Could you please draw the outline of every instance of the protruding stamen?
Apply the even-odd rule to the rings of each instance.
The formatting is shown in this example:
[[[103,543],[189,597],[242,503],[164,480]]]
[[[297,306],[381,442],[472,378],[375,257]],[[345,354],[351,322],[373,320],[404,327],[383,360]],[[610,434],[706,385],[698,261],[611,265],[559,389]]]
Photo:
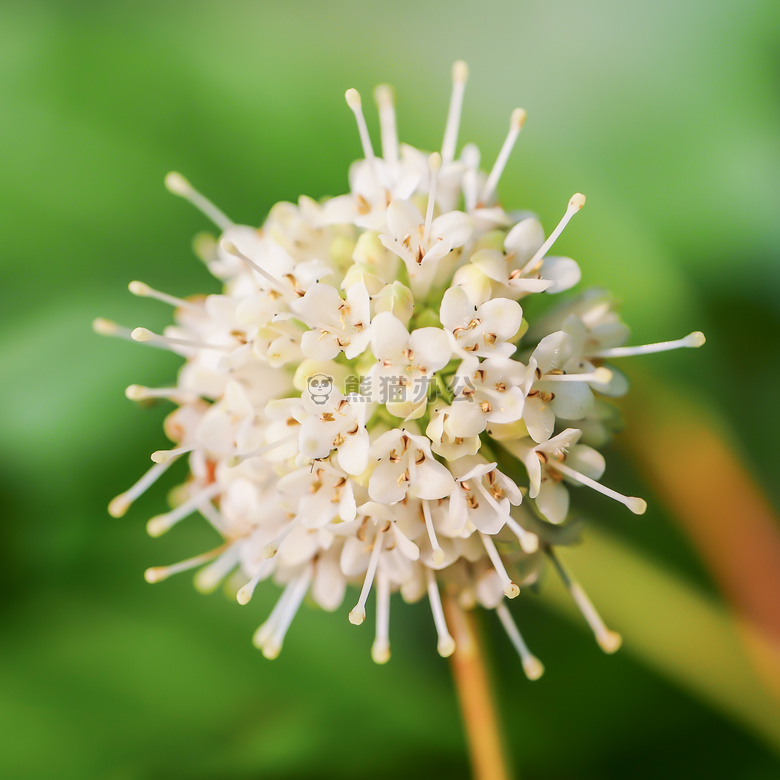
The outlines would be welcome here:
[[[129,291],[134,295],[141,297],[149,297],[171,305],[177,308],[186,308],[195,311],[202,311],[203,307],[196,303],[161,292],[140,281],[133,281],[128,286]]]
[[[436,580],[432,570],[426,567],[425,572],[427,580],[427,590],[434,621],[438,636],[437,650],[442,657],[448,657],[455,651],[455,642],[449,632],[444,614],[441,598]]]
[[[353,88],[346,90],[345,97],[347,104],[354,114],[357,124],[362,147],[365,159],[371,162],[373,168],[375,157],[362,108],[362,102],[359,92]]]
[[[461,154],[461,160],[465,166],[466,170],[464,172],[462,183],[465,211],[470,212],[477,207],[479,192],[478,180],[479,176],[480,152],[476,146],[472,144],[468,144],[464,148]]]
[[[436,190],[438,174],[442,164],[442,159],[440,155],[434,152],[429,156],[430,184],[424,229],[422,239],[422,246],[427,249],[430,234],[434,211],[436,195]]]
[[[426,500],[422,500],[422,508],[427,532],[433,552],[432,557],[434,565],[439,565],[444,562],[445,554],[438,542],[429,505]]]
[[[453,84],[441,154],[443,163],[449,163],[454,159],[457,143],[462,110],[464,92],[469,73],[468,64],[461,60],[457,60],[453,65],[452,72],[452,80]]]
[[[389,631],[390,603],[390,584],[386,573],[380,570],[377,575],[376,602],[376,634],[371,652],[373,661],[378,664],[385,664],[390,658]]]
[[[267,559],[271,559],[276,556],[281,545],[295,528],[299,518],[296,516],[287,523],[281,533],[264,547],[262,551],[263,557]]]
[[[593,353],[588,357],[605,358],[614,358],[655,353],[672,350],[680,348],[697,348],[702,346],[706,342],[706,338],[702,332],[697,331],[677,340],[657,343],[632,347],[619,347],[604,349]]]
[[[510,129],[492,169],[486,181],[482,191],[480,199],[482,203],[487,203],[493,195],[510,156],[515,143],[526,118],[526,114],[525,110],[521,108],[517,108],[512,113],[510,121]]]
[[[533,554],[538,550],[539,544],[539,537],[535,534],[527,531],[520,526],[513,518],[509,517],[506,522],[507,525],[517,537],[524,552],[528,554]]]
[[[157,537],[166,532],[177,523],[197,510],[200,505],[206,503],[219,494],[222,488],[218,483],[212,483],[170,512],[151,518],[147,524],[147,530],[150,536]]]
[[[132,341],[131,333],[131,329],[123,327],[112,321],[105,318],[95,318],[92,323],[93,330],[96,334],[124,338]]]
[[[349,612],[349,620],[352,624],[359,625],[363,623],[365,619],[365,606],[376,572],[384,540],[384,533],[377,533],[375,537],[359,599],[355,607]]]
[[[263,655],[270,660],[275,659],[281,650],[285,636],[307,592],[312,577],[312,566],[308,565],[300,577],[290,583],[292,587],[290,594],[279,613],[271,635],[266,639],[262,646]]]
[[[177,387],[159,388],[151,388],[137,384],[133,384],[126,387],[125,394],[128,399],[134,401],[141,401],[155,399],[170,399],[178,401],[184,399],[195,401],[204,394],[198,393],[182,389]]]
[[[559,382],[582,382],[602,384],[607,384],[613,379],[613,372],[609,369],[605,367],[600,367],[589,373],[555,374],[551,374],[543,375],[539,381],[550,382],[548,381]]]
[[[250,258],[239,250],[234,243],[223,239],[222,243],[222,247],[225,251],[241,260],[265,279],[288,299],[291,297],[291,289],[281,281],[272,275]]]
[[[169,337],[157,334],[146,328],[138,327],[130,333],[132,340],[142,343],[151,343],[172,348],[181,347],[196,349],[211,349],[223,351],[230,351],[231,347],[224,345],[216,345],[196,340],[185,339],[173,337]]]
[[[173,565],[153,567],[147,569],[144,574],[146,581],[153,584],[162,581],[175,574],[197,567],[214,559],[225,551],[226,545],[222,545],[209,552],[182,561]]]
[[[398,163],[398,142],[393,90],[390,86],[384,84],[376,87],[374,95],[378,106],[379,112],[382,152],[384,160],[392,166]]]
[[[239,555],[239,546],[236,544],[231,544],[214,562],[200,570],[195,576],[194,581],[195,588],[202,593],[209,593],[216,589],[228,574],[235,568],[238,563]]]
[[[260,456],[281,446],[291,442],[298,438],[298,434],[295,433],[260,447],[250,452],[229,457],[226,461],[227,467],[231,468],[236,466],[248,459]]]
[[[193,188],[189,181],[177,172],[170,172],[165,178],[165,186],[171,193],[186,199],[219,227],[223,232],[235,224],[209,200]]]
[[[566,587],[592,630],[599,645],[603,651],[610,654],[615,652],[620,648],[622,641],[620,634],[607,628],[599,614],[583,589],[564,566],[552,549],[548,549],[548,554]]]
[[[152,453],[151,458],[152,461],[159,464],[165,464],[174,459],[184,454],[191,452],[195,449],[195,445],[188,445],[168,450],[159,450]]]
[[[538,679],[544,674],[544,667],[537,657],[532,654],[526,644],[519,630],[506,605],[502,602],[495,610],[510,640],[520,656],[524,671],[528,679],[533,681]]]
[[[623,504],[627,507],[635,514],[639,515],[644,514],[647,508],[647,504],[644,499],[637,497],[628,497],[612,489],[605,486],[593,479],[558,461],[552,461],[548,465],[557,470],[564,475],[568,476],[589,487]]]
[[[147,489],[157,481],[168,468],[175,459],[171,459],[166,462],[158,463],[150,468],[137,482],[126,491],[115,497],[109,504],[108,511],[111,516],[117,518],[122,517],[127,511],[134,501],[138,499]]]
[[[512,599],[518,596],[520,592],[518,585],[512,581],[508,574],[494,543],[492,538],[488,535],[480,532],[481,539],[496,572],[501,580],[503,585],[504,593],[508,598]]]
[[[580,193],[575,193],[570,200],[565,213],[559,223],[547,239],[536,253],[531,258],[521,270],[520,275],[525,274],[536,266],[538,262],[544,258],[549,250],[561,234],[573,216],[582,209],[586,200],[585,196]]]
[[[274,565],[274,561],[267,559],[261,563],[255,576],[247,583],[239,589],[236,596],[237,602],[241,605],[246,605],[250,601],[259,582],[266,578],[271,572]]]
[[[286,584],[281,594],[277,600],[269,616],[264,623],[260,625],[253,635],[253,644],[260,650],[272,634],[278,622],[280,616],[294,591],[298,579],[294,579]]]

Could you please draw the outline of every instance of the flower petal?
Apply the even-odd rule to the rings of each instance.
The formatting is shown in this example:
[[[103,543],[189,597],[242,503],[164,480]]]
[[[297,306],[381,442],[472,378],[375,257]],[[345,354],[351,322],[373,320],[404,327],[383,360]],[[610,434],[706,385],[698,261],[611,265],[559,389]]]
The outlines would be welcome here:
[[[392,463],[388,461],[382,461],[376,467],[369,478],[368,491],[371,499],[381,504],[392,504],[402,500],[406,494],[408,483],[402,479],[404,469],[402,463]]]
[[[319,606],[326,611],[335,611],[341,604],[345,595],[346,585],[346,580],[340,569],[338,562],[332,555],[320,556],[317,562],[312,587],[312,596]]]
[[[420,265],[425,265],[429,263],[433,263],[445,257],[452,250],[453,246],[451,240],[446,238],[440,238],[432,244],[430,248],[425,253],[420,262]]]
[[[538,495],[535,499],[536,505],[541,514],[547,518],[550,522],[558,524],[564,521],[568,513],[570,500],[568,489],[561,483],[548,480],[542,483],[541,488]]]
[[[542,276],[546,279],[550,280],[554,283],[546,289],[548,293],[558,293],[569,289],[579,283],[581,276],[581,271],[578,264],[572,259],[565,257],[560,257],[548,256],[544,261],[542,272]]]
[[[409,494],[424,500],[433,500],[446,497],[455,489],[455,483],[452,475],[446,467],[430,457],[426,457],[421,463],[415,465],[413,478],[409,488]]]
[[[347,474],[358,476],[362,474],[366,469],[368,465],[370,441],[367,431],[362,427],[355,435],[346,435],[346,440],[338,447],[338,462]]]
[[[451,242],[451,246],[456,247],[462,247],[470,237],[473,231],[473,221],[467,214],[457,211],[450,211],[440,216],[433,220],[431,228],[432,235],[439,236]]]
[[[501,341],[507,341],[516,335],[522,323],[522,307],[516,301],[505,298],[495,298],[478,307],[477,316],[483,320],[485,328],[488,332],[494,332]]]
[[[464,397],[457,400],[448,411],[448,416],[444,424],[444,428],[451,436],[465,438],[478,435],[484,431],[487,423],[487,419],[477,404]]]
[[[438,328],[428,327],[418,329],[412,332],[409,338],[409,347],[412,352],[411,364],[426,370],[423,372],[429,375],[445,366],[449,361],[452,353],[449,338],[446,332]]]
[[[329,333],[318,330],[310,330],[303,334],[301,340],[301,349],[305,357],[313,360],[322,361],[328,361],[334,359],[339,353],[341,349],[333,336]]]
[[[554,392],[555,396],[551,403],[552,408],[557,416],[567,420],[579,420],[587,416],[593,408],[594,398],[592,391],[588,384],[584,382],[556,383],[544,383],[543,381],[536,384],[541,389]]]
[[[472,306],[466,293],[462,287],[450,287],[444,294],[440,308],[439,316],[442,324],[446,329],[452,331],[459,327],[466,327],[475,315],[475,307]]]
[[[530,217],[517,223],[509,232],[504,241],[504,246],[507,251],[515,253],[514,267],[522,267],[538,250],[544,242],[545,238],[541,223],[536,218]]]
[[[572,343],[571,338],[565,331],[557,331],[544,337],[533,352],[533,356],[536,360],[538,367],[542,374],[546,374],[561,368],[572,356]]]
[[[408,200],[394,199],[387,208],[387,222],[390,234],[399,241],[403,242],[406,236],[411,236],[414,246],[417,242],[418,231],[424,220],[418,209]]]
[[[383,312],[375,316],[371,330],[371,349],[377,359],[390,361],[396,364],[403,362],[403,351],[406,347],[409,339],[409,334],[402,322],[389,312]]]
[[[537,397],[527,397],[523,413],[523,418],[530,436],[537,442],[544,442],[548,440],[553,432],[555,424],[555,415],[550,405],[542,401]]]

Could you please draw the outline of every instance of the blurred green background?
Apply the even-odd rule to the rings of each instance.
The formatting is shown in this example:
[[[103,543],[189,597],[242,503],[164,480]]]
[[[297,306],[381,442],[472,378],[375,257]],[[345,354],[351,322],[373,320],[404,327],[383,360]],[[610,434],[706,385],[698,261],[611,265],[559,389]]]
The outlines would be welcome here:
[[[199,596],[187,575],[150,588],[142,570],[201,552],[213,539],[195,520],[157,541],[146,537],[144,523],[166,500],[160,485],[120,521],[108,517],[105,504],[142,474],[152,450],[166,446],[160,424],[168,407],[138,408],[122,396],[128,383],[167,385],[179,362],[173,356],[92,335],[93,316],[160,329],[171,315],[163,306],[128,295],[125,285],[136,278],[179,296],[218,289],[189,249],[190,236],[210,225],[161,186],[167,170],[181,170],[236,221],[259,224],[277,200],[341,193],[360,144],[342,92],[353,85],[367,96],[378,81],[396,85],[401,138],[429,150],[441,144],[453,60],[464,57],[471,66],[460,139],[477,141],[489,166],[518,104],[530,117],[501,184],[506,205],[534,209],[550,230],[575,190],[588,194],[588,205],[560,242],[581,263],[585,283],[610,286],[622,300],[635,343],[674,338],[699,328],[709,335],[706,348],[645,358],[627,428],[608,457],[607,484],[650,499],[649,513],[638,519],[598,496],[581,496],[594,532],[567,558],[626,644],[616,657],[603,656],[550,581],[542,597],[523,597],[514,612],[548,674],[529,684],[502,631],[489,619],[485,629],[514,764],[525,778],[775,778],[780,776],[780,704],[744,647],[741,615],[664,482],[642,468],[642,453],[664,448],[637,438],[657,387],[663,391],[655,413],[674,427],[669,454],[685,470],[709,451],[688,411],[726,440],[735,460],[777,503],[778,294],[780,290],[780,6],[769,2],[519,2],[271,3],[31,2],[0,5],[0,208],[5,225],[2,257],[0,381],[0,599],[0,777],[9,778],[466,778],[469,767],[448,666],[437,656],[428,610],[393,603],[393,661],[384,668],[370,662],[371,629],[354,629],[343,615],[301,610],[278,661],[265,661],[249,640],[277,596],[269,585],[244,609],[220,594]],[[728,468],[705,479],[716,510],[708,521],[739,541],[751,528],[752,509],[718,518],[723,502],[742,507]],[[760,594],[771,624],[780,596],[770,589]],[[736,555],[736,582],[751,562]]]

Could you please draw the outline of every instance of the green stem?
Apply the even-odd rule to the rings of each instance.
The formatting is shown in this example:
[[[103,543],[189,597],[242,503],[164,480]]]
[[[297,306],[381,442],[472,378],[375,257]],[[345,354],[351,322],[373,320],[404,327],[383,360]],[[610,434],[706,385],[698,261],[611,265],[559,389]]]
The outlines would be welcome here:
[[[506,749],[501,734],[500,721],[481,642],[473,611],[465,612],[458,604],[454,597],[447,595],[443,601],[449,629],[456,643],[456,649],[450,660],[468,744],[474,780],[507,780],[511,778]]]

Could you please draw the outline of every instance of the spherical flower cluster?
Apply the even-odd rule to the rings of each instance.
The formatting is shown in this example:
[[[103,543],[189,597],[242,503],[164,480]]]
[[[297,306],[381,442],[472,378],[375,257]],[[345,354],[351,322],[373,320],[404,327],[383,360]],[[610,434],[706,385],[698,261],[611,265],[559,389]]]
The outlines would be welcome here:
[[[454,651],[441,593],[464,609],[480,605],[496,612],[532,680],[542,673],[542,665],[529,651],[504,601],[536,582],[546,558],[556,567],[604,650],[615,651],[620,642],[554,553],[554,546],[573,537],[558,527],[569,518],[571,488],[591,488],[641,514],[647,504],[602,485],[605,461],[596,448],[607,441],[616,418],[610,399],[627,391],[626,379],[610,362],[624,356],[704,343],[700,333],[662,344],[625,348],[628,333],[607,293],[593,289],[526,319],[532,295],[545,300],[578,284],[581,270],[572,259],[550,255],[554,243],[586,199],[575,193],[558,225],[547,238],[535,216],[508,214],[496,200],[496,187],[526,116],[522,108],[513,111],[508,135],[489,174],[480,171],[478,149],[469,144],[455,157],[467,68],[458,61],[441,153],[427,154],[398,142],[392,92],[384,85],[376,90],[381,130],[381,157],[373,149],[357,91],[347,90],[346,100],[356,119],[364,157],[350,168],[348,194],[319,202],[308,198],[274,206],[261,229],[235,224],[177,174],[167,176],[167,188],[198,206],[222,230],[219,239],[198,241],[199,253],[224,287],[222,293],[184,300],[133,281],[130,292],[174,305],[175,323],[160,334],[97,320],[96,330],[172,350],[185,359],[175,387],[128,387],[130,399],[168,399],[177,405],[164,426],[175,447],[152,454],[155,465],[133,486],[110,503],[110,514],[119,516],[180,457],[189,459],[190,477],[177,492],[175,508],[148,521],[149,534],[160,535],[194,513],[202,515],[222,538],[220,546],[200,556],[145,572],[149,583],[198,566],[197,586],[211,590],[231,574],[239,603],[248,604],[258,583],[271,579],[284,590],[253,640],[268,658],[276,657],[299,606],[307,596],[325,610],[339,610],[351,585],[360,590],[348,618],[357,626],[365,620],[373,590],[376,635],[371,655],[380,664],[389,658],[390,595],[398,591],[406,602],[428,598],[443,657]]]

